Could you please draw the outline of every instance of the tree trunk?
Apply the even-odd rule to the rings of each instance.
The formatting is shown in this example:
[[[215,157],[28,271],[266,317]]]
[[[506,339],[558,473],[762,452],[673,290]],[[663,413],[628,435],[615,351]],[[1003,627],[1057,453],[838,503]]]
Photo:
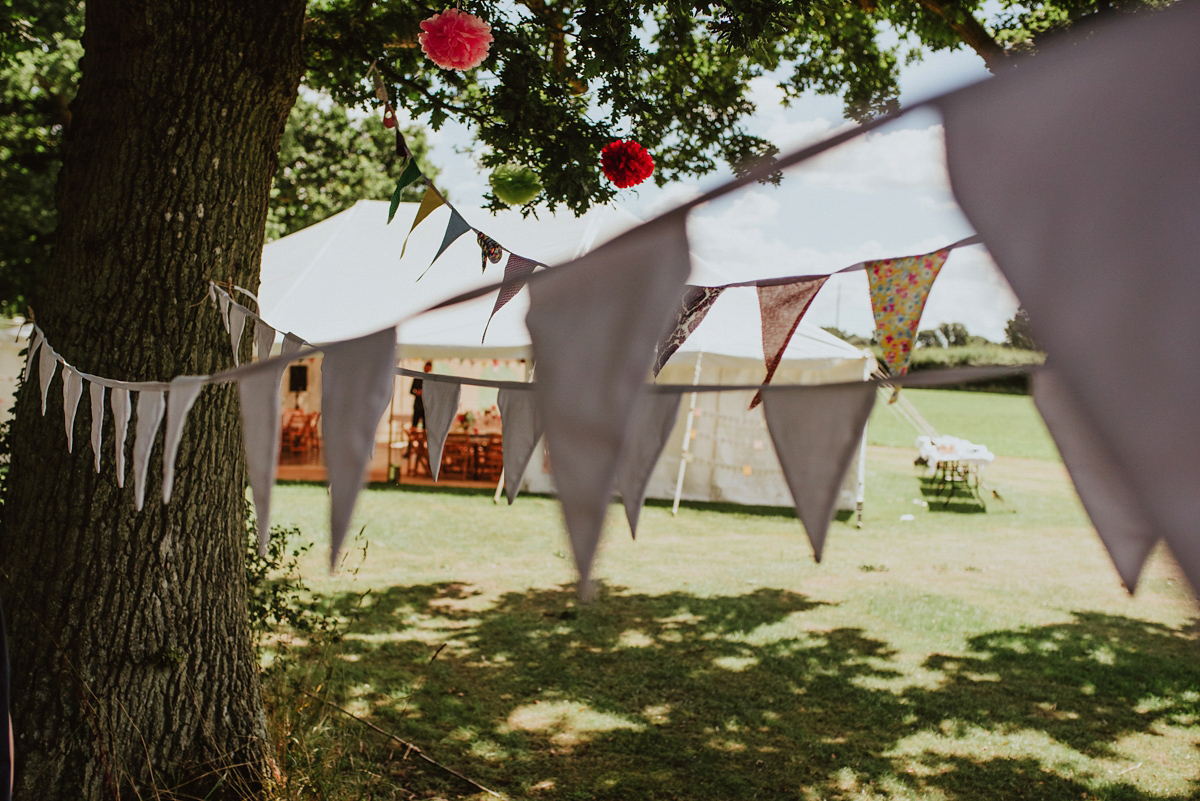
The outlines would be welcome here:
[[[144,512],[135,512],[131,474],[122,490],[116,484],[112,414],[106,410],[101,471],[92,470],[89,395],[85,390],[76,418],[73,455],[66,452],[60,377],[55,377],[43,418],[36,378],[25,384],[18,401],[0,552],[0,585],[11,637],[17,797],[47,801],[122,798],[245,798],[261,784],[270,751],[246,613],[243,455],[235,388],[206,386],[191,413],[180,448],[172,503],[161,504],[161,432],[151,459]],[[126,380],[167,380],[182,374],[208,373],[231,365],[229,340],[205,294],[209,277],[254,287],[278,142],[302,72],[303,0],[88,0],[84,57],[56,198],[60,224],[38,321],[57,352],[81,371]],[[125,451],[131,464],[133,421]]]

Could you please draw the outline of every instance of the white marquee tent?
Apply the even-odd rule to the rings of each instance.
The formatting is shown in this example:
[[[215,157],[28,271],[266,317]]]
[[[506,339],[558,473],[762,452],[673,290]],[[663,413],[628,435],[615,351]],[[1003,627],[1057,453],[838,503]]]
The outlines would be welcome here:
[[[361,200],[352,208],[265,246],[259,295],[263,317],[275,327],[317,343],[370,332],[461,292],[500,280],[504,262],[481,271],[480,251],[473,233],[465,234],[417,281],[440,244],[450,211],[439,208],[414,231],[403,259],[398,256],[418,204],[401,204],[391,225],[386,225],[387,202]],[[691,395],[684,395],[678,422],[650,482],[648,498],[673,498],[683,460],[687,461],[680,493],[682,499],[782,506],[792,505],[760,409],[747,411],[752,392],[697,393],[686,455],[684,449]],[[658,377],[659,383],[757,383],[765,376],[756,294],[753,288],[727,289],[697,331],[671,359]],[[483,344],[481,336],[496,295],[418,317],[401,325],[398,336],[405,359],[486,359],[529,358],[529,338],[523,322],[529,304],[523,292],[494,317]],[[603,207],[578,218],[569,215],[522,218],[519,213],[466,212],[467,221],[521,255],[553,265],[576,257],[640,222],[620,208]],[[874,357],[808,324],[801,323],[773,380],[778,383],[821,383],[862,379],[874,365]],[[524,488],[544,493],[554,489],[538,448],[528,468]],[[862,497],[861,458],[848,473],[838,508],[852,509]],[[692,282],[718,285],[728,280],[711,266],[695,259]]]

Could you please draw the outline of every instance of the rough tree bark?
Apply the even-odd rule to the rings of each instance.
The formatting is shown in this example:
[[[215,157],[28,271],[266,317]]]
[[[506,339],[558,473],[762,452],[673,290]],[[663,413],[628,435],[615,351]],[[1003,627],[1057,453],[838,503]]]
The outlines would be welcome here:
[[[152,459],[144,512],[134,511],[131,475],[123,490],[116,485],[111,414],[106,414],[102,471],[94,473],[88,438],[90,415],[86,390],[76,420],[74,455],[66,453],[60,377],[55,379],[43,418],[35,379],[21,390],[14,427],[11,473],[0,542],[0,585],[11,634],[18,797],[54,801],[141,797],[237,797],[260,784],[270,755],[245,609],[244,471],[236,392],[231,386],[204,388],[185,428],[172,504],[161,504],[161,432]],[[64,358],[85,372],[129,380],[163,380],[230,367],[229,341],[205,296],[207,278],[230,279],[244,286],[256,285],[265,219],[278,142],[302,72],[303,0],[88,0],[81,79],[57,190],[60,227],[38,322]]]

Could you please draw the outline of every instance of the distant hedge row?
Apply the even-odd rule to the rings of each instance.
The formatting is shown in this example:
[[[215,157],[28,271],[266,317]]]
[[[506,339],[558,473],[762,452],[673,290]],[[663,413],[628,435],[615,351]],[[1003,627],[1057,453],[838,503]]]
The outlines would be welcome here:
[[[1011,366],[1043,363],[1046,355],[1041,352],[1012,348],[997,344],[978,344],[965,346],[941,348],[925,347],[914,350],[910,364],[910,372],[968,366]],[[944,388],[1014,394],[1027,394],[1029,390],[1027,376],[1020,375],[989,382],[950,386]],[[875,347],[877,358],[882,352]]]

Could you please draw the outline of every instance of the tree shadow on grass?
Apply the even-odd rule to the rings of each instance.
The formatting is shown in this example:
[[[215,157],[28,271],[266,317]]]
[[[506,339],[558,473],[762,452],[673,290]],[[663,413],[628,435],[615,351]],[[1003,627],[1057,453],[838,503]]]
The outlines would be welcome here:
[[[970,641],[971,657],[932,654],[922,666],[923,678],[910,680],[913,662],[857,628],[807,628],[804,617],[824,604],[797,593],[765,588],[740,596],[701,597],[680,592],[649,596],[609,587],[591,606],[576,605],[572,588],[536,589],[488,600],[460,583],[391,588],[378,594],[352,628],[328,689],[332,701],[368,710],[373,720],[487,786],[514,798],[577,799],[772,799],[933,797],[952,799],[1183,799],[1200,790],[1194,781],[1185,793],[1152,796],[1127,778],[1089,769],[1090,760],[1113,759],[1122,736],[1160,734],[1163,726],[1189,726],[1200,716],[1200,664],[1194,639],[1179,630],[1121,617],[1082,612],[1066,624],[982,634]],[[372,771],[415,797],[470,796],[471,786],[409,760],[379,739]],[[987,738],[1023,737],[1047,743],[1040,751],[988,750]],[[1062,767],[1064,748],[1073,750],[1074,769]]]

